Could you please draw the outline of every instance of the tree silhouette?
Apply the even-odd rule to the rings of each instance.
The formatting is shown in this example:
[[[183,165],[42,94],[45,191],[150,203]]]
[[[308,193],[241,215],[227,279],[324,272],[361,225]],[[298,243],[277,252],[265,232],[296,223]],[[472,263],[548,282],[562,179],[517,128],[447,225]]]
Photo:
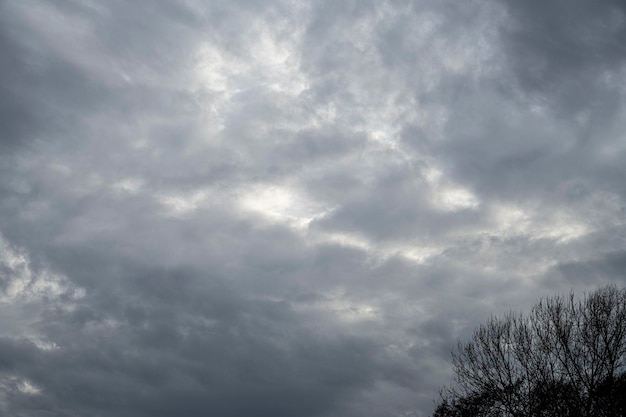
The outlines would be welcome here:
[[[550,416],[577,417],[600,416],[626,416],[626,291],[607,285],[577,301],[573,293],[567,298],[557,296],[540,300],[528,314],[509,314],[502,317],[493,317],[475,330],[469,342],[458,344],[452,355],[452,363],[456,382],[453,388],[444,388],[441,400],[433,415],[437,417],[494,416],[503,417]]]

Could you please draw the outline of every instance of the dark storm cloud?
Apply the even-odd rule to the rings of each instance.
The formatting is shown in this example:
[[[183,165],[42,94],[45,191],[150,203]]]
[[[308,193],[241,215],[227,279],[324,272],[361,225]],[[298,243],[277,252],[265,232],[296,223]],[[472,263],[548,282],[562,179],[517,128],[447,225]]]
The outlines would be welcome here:
[[[558,282],[564,281],[569,285],[588,285],[589,282],[604,282],[608,283],[613,282],[624,286],[624,269],[626,266],[626,254],[622,251],[608,251],[599,256],[591,256],[586,260],[572,261],[559,264],[555,269],[550,271],[548,276]],[[623,234],[625,230],[619,230]]]
[[[54,259],[56,266],[68,265],[62,270],[89,290],[70,311],[52,309],[36,324],[50,348],[40,348],[25,340],[4,339],[2,346],[2,370],[7,378],[16,378],[16,387],[23,377],[40,391],[34,401],[26,401],[32,393],[9,389],[7,412],[13,415],[63,415],[70,413],[89,415],[168,415],[174,412],[184,412],[190,415],[255,413],[261,415],[318,415],[340,406],[343,398],[388,376],[397,375],[400,368],[393,359],[382,356],[380,342],[334,329],[327,322],[308,318],[293,310],[289,303],[245,296],[223,277],[207,276],[205,272],[141,265],[114,254],[109,256],[101,249],[73,251],[64,259]]]
[[[54,113],[76,99],[83,101],[85,106],[96,102],[95,92],[85,80],[85,76],[54,56],[50,55],[41,45],[29,44],[28,38],[24,39],[24,30],[19,21],[11,19],[10,4],[6,2],[0,6],[4,12],[2,14],[2,27],[0,31],[0,43],[3,53],[3,58],[0,68],[2,76],[2,94],[0,99],[1,135],[0,144],[4,153],[13,151],[17,146],[30,144],[39,133],[38,129],[47,122],[46,129],[59,128],[56,118],[61,115]],[[55,106],[46,106],[46,102],[54,96]],[[46,108],[46,112],[41,114],[42,107]]]
[[[609,0],[591,3],[584,1],[555,1],[546,2],[532,1],[522,3],[511,1],[505,2],[510,11],[512,21],[504,29],[504,40],[513,74],[520,84],[522,90],[557,103],[559,110],[571,117],[573,113],[591,111],[596,118],[614,114],[620,106],[620,95],[607,83],[615,71],[622,66],[626,57],[626,51],[623,46],[626,40],[625,8],[622,2]]]
[[[382,367],[372,342],[347,335],[325,336],[305,327],[286,304],[242,299],[217,285],[207,286],[207,280],[176,271],[145,271],[149,278],[149,292],[128,289],[119,295],[96,293],[96,299],[86,300],[73,313],[53,318],[45,326],[51,341],[64,344],[62,349],[41,352],[33,346],[19,347],[18,342],[4,341],[3,356],[7,362],[5,372],[18,372],[43,391],[33,404],[16,403],[18,413],[22,406],[29,415],[48,415],[51,410],[59,416],[69,412],[91,415],[168,415],[178,412],[195,415],[210,413],[237,415],[252,413],[260,415],[315,415],[327,409],[343,395],[372,382]],[[186,279],[202,288],[189,288]]]

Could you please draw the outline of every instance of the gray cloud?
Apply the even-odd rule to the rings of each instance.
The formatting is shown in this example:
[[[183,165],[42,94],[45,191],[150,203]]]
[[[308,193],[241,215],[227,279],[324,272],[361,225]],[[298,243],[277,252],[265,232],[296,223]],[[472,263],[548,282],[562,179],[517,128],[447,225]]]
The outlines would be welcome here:
[[[205,1],[89,3],[70,0],[3,1],[0,8],[0,302],[0,414],[19,416],[300,415],[315,417],[429,415],[441,384],[449,382],[449,349],[489,315],[528,307],[537,297],[611,282],[623,285],[625,199],[623,153],[624,7],[618,2],[400,1],[373,2]]]
[[[510,26],[505,29],[505,43],[510,52],[509,61],[515,75],[523,90],[542,95],[549,100],[555,99],[566,113],[590,111],[594,113],[613,113],[620,102],[619,97],[607,83],[615,71],[622,66],[624,57],[623,41],[626,34],[624,23],[624,4],[614,1],[604,1],[591,5],[581,1],[570,2],[554,1],[546,3],[533,1],[522,4],[515,2],[507,2],[512,18]]]

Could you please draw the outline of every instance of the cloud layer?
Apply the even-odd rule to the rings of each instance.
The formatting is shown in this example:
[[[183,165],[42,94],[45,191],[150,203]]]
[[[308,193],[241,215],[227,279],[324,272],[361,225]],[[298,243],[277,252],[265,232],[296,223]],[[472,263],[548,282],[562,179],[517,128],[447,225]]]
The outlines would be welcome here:
[[[312,416],[428,416],[449,373],[449,349],[489,315],[528,307],[534,299],[557,292],[586,291],[609,281],[623,286],[626,257],[626,152],[624,99],[626,80],[626,9],[620,1],[375,1],[144,1],[10,0],[0,3],[0,329],[0,414],[16,416]]]

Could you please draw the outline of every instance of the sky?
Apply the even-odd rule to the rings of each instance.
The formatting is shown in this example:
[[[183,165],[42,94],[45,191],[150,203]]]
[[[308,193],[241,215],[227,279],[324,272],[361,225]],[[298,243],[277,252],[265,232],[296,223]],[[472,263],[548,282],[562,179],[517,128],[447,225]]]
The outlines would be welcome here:
[[[450,350],[490,316],[529,309],[538,298],[575,291],[578,295],[609,283],[626,284],[626,8],[623,0],[258,0],[0,0],[0,415],[19,417],[205,417],[424,417],[432,414],[441,386],[451,381]]]

